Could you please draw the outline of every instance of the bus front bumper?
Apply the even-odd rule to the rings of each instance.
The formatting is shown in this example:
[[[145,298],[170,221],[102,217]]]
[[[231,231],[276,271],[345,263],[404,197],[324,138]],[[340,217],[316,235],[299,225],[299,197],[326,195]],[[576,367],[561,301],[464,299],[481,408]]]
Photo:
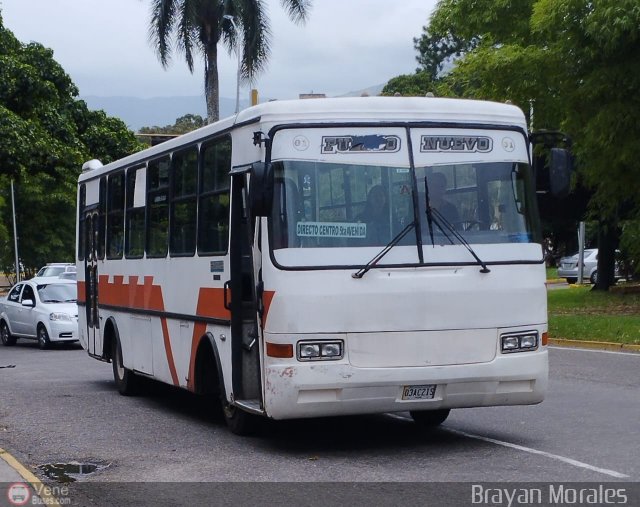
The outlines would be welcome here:
[[[267,415],[274,419],[300,418],[455,408],[537,404],[543,401],[548,382],[548,353],[546,348],[533,352],[498,355],[494,360],[485,363],[426,367],[358,368],[344,362],[298,362],[286,364],[268,364],[265,373],[265,406]],[[433,399],[411,400],[402,399],[406,386],[436,385]]]

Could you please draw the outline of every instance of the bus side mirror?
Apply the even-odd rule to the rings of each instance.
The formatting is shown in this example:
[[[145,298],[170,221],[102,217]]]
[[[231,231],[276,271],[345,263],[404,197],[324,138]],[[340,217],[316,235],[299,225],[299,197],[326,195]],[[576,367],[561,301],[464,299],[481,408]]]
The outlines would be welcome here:
[[[566,197],[569,193],[572,168],[572,159],[568,150],[561,148],[552,148],[550,153],[549,174],[549,181],[551,193],[558,198]]]
[[[266,164],[262,162],[257,162],[252,164],[250,169],[249,192],[250,205],[253,216],[267,216],[271,213],[273,194],[273,181],[272,168],[271,164]]]

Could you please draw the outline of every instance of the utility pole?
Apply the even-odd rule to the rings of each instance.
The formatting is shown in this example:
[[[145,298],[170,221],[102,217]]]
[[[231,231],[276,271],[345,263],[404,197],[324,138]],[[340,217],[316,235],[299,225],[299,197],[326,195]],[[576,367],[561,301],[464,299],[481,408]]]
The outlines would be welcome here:
[[[16,282],[17,283],[21,281],[20,268],[19,262],[18,245],[17,229],[16,220],[15,203],[14,190],[14,182],[11,178],[11,192],[12,208],[13,228],[14,244],[15,260]]]

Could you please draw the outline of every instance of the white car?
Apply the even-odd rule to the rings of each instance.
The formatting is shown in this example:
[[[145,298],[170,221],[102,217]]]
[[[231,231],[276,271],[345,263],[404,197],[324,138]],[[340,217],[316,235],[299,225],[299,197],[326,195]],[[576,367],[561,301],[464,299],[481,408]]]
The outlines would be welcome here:
[[[18,283],[10,291],[6,298],[0,300],[0,339],[5,346],[14,345],[17,339],[21,338],[37,340],[41,349],[45,349],[53,342],[73,342],[78,340],[78,323],[77,288],[76,282],[60,279],[49,283],[41,283],[31,280]]]
[[[32,279],[30,280],[39,283],[51,283],[56,281],[60,278],[64,279],[68,277],[75,280],[76,272],[76,265],[71,263],[49,263],[40,269]]]

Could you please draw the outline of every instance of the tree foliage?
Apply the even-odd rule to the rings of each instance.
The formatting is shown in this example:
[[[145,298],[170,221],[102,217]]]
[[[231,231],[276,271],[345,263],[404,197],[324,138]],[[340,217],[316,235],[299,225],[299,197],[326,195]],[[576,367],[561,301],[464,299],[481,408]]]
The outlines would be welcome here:
[[[203,56],[205,65],[205,94],[207,105],[207,114],[209,123],[219,120],[219,83],[217,65],[218,45],[220,41],[230,52],[241,50],[242,61],[240,70],[243,77],[250,80],[263,70],[269,57],[271,34],[265,0],[152,0],[152,13],[149,31],[150,38],[156,47],[159,59],[164,67],[170,63],[171,53],[175,50],[183,54],[189,70],[193,73],[195,56],[199,53]],[[280,2],[293,22],[301,22],[305,20],[311,7],[311,0],[281,0]]]
[[[509,100],[523,109],[534,129],[562,129],[572,137],[578,172],[577,179],[588,189],[590,217],[599,221],[603,265],[599,267],[599,288],[606,288],[613,280],[613,259],[620,219],[640,218],[640,146],[636,134],[640,116],[640,4],[634,0],[440,0],[421,37],[415,40],[421,71],[435,77],[438,95],[468,97],[501,101]],[[455,67],[445,75],[441,73],[443,62],[456,55]],[[628,231],[637,229],[626,225]]]
[[[10,191],[10,181],[14,181],[20,257],[28,271],[52,261],[72,261],[74,257],[75,229],[76,184],[83,161],[97,157],[106,163],[136,151],[140,146],[133,135],[119,119],[109,117],[102,111],[89,111],[85,103],[77,98],[78,91],[70,78],[53,58],[53,52],[37,43],[23,44],[5,27],[0,15],[0,265],[11,268],[14,264],[13,231]]]
[[[175,123],[172,125],[167,125],[163,127],[156,126],[146,127],[139,128],[139,134],[158,134],[181,135],[202,127],[205,125],[205,120],[200,115],[194,114],[187,114],[176,119]]]

